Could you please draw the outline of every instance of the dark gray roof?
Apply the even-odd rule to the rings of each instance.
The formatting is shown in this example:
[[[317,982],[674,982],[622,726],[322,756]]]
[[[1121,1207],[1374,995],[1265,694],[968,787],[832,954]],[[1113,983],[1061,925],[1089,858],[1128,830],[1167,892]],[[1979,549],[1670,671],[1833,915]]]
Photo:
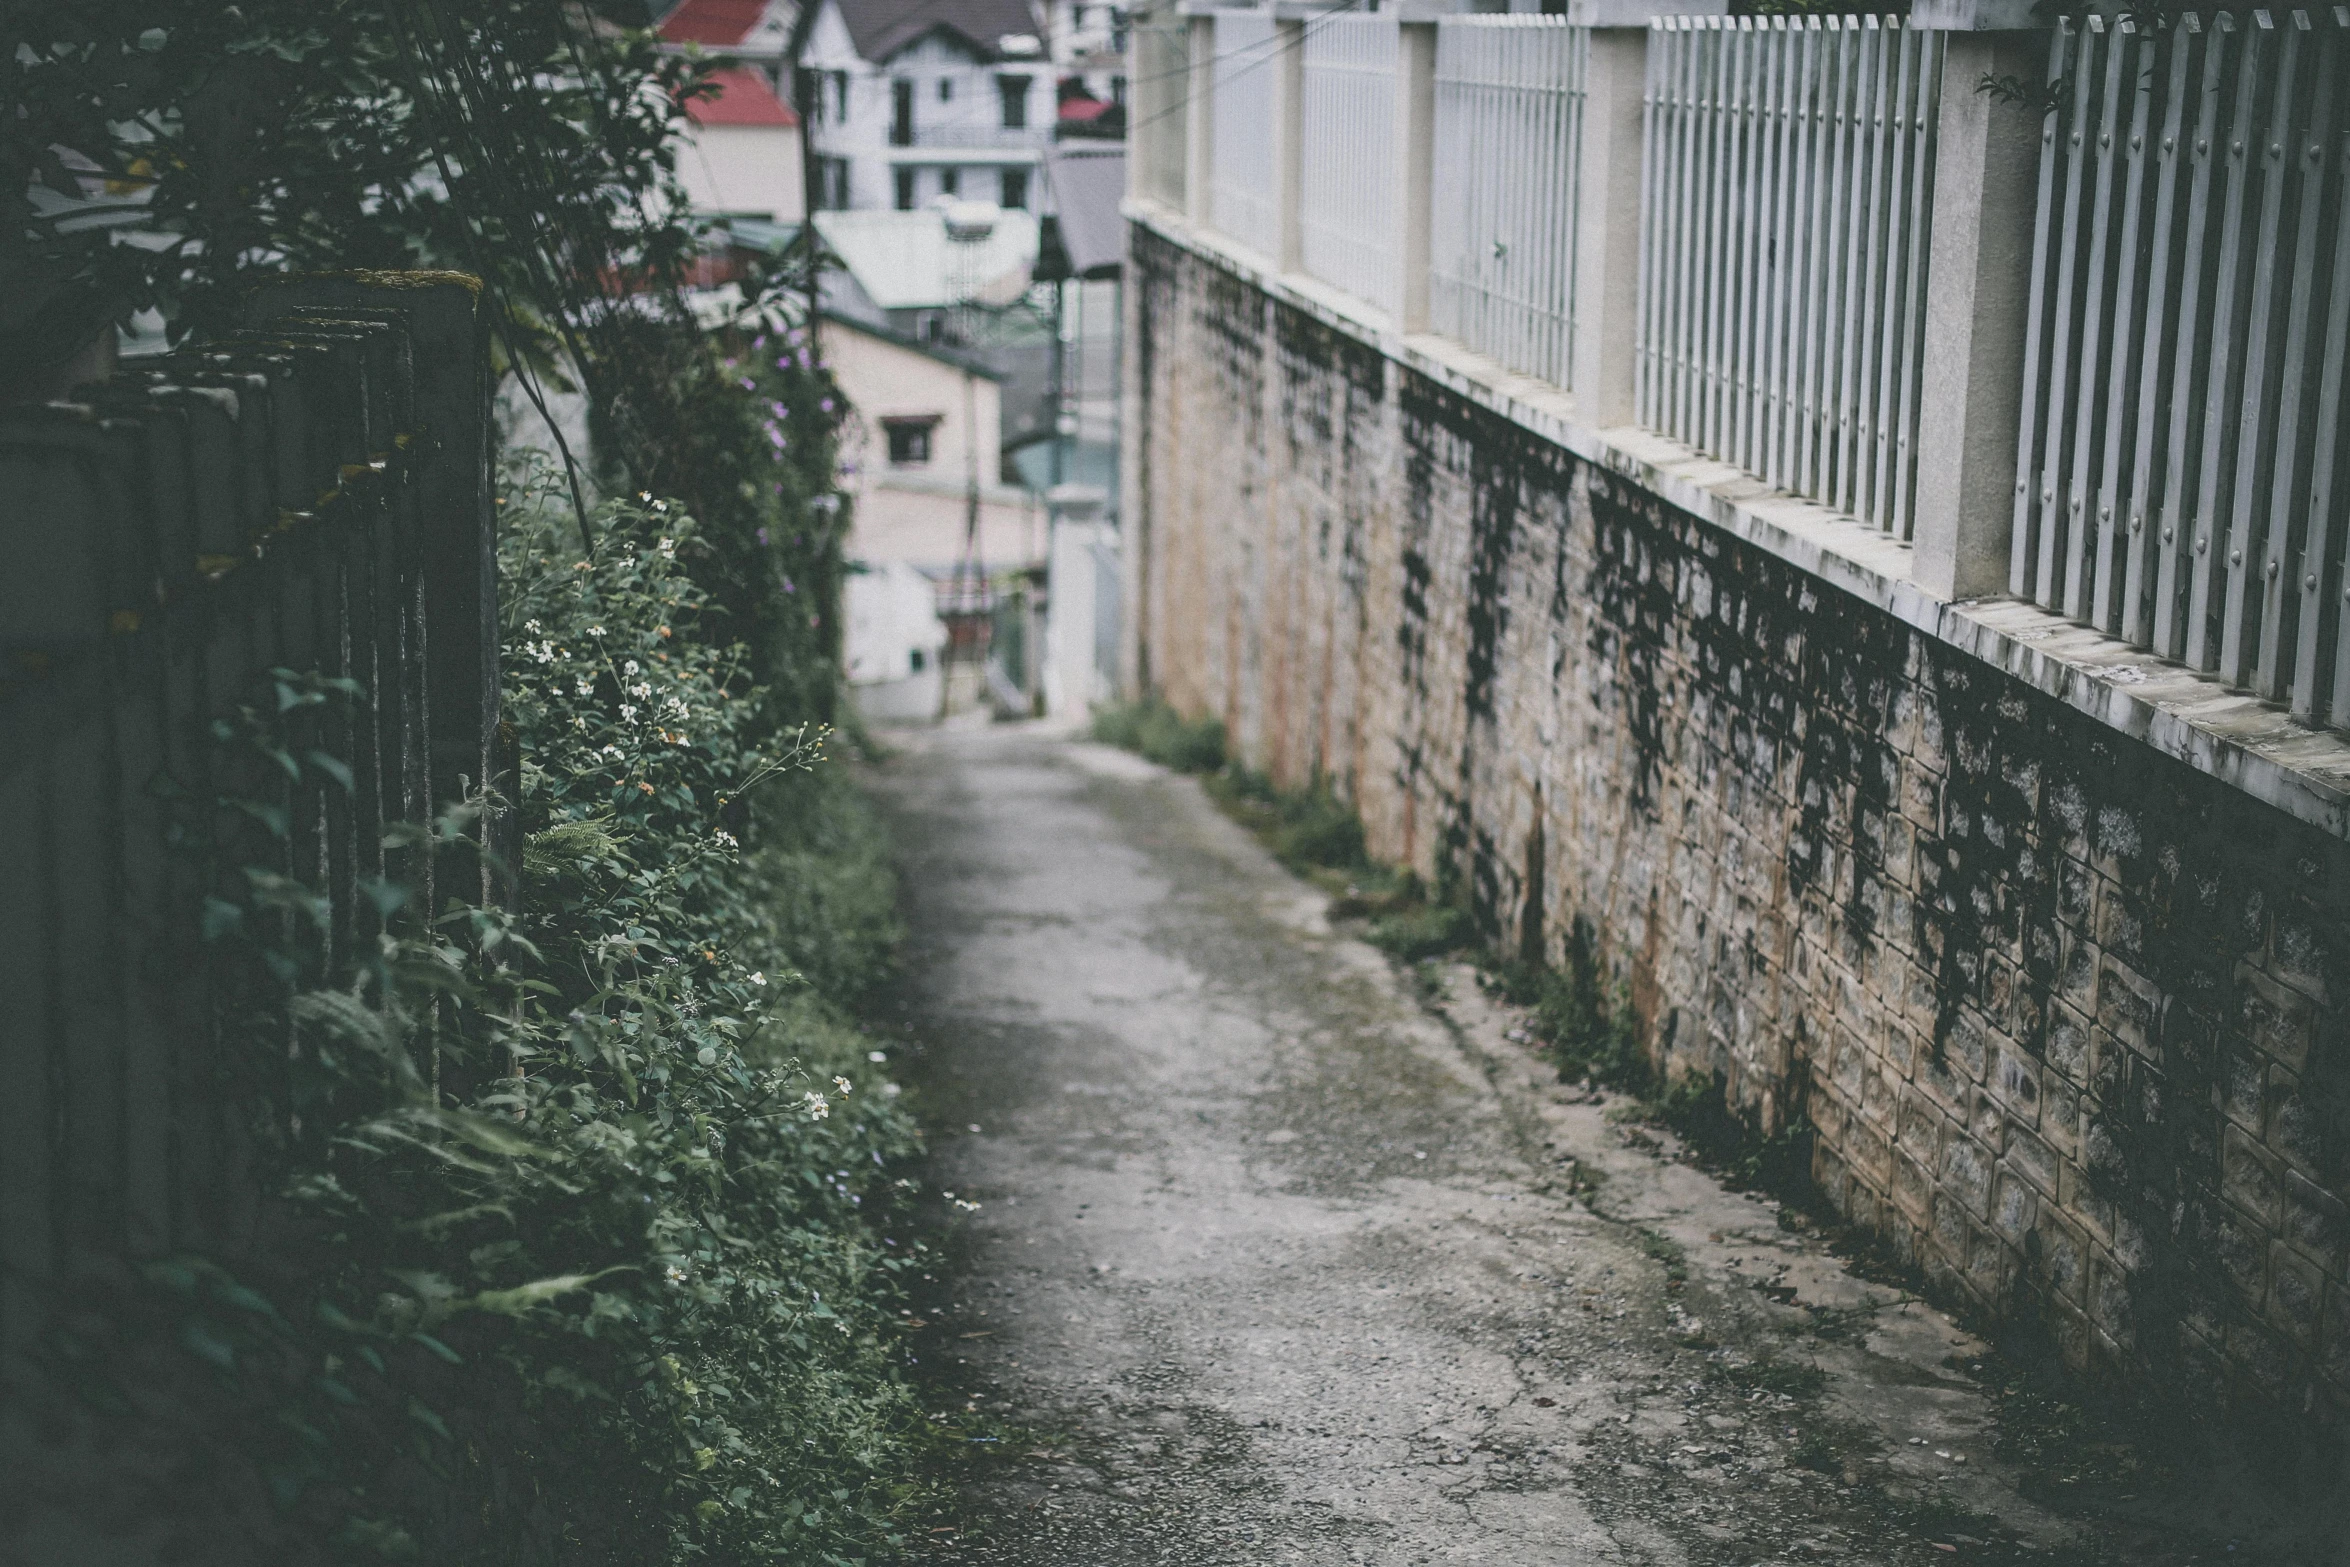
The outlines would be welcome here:
[[[880,64],[930,33],[942,29],[955,35],[984,60],[997,59],[1000,39],[1008,35],[1041,36],[1041,26],[1028,0],[838,0],[839,8],[861,58]],[[1040,68],[1047,68],[1041,55],[1032,58]]]

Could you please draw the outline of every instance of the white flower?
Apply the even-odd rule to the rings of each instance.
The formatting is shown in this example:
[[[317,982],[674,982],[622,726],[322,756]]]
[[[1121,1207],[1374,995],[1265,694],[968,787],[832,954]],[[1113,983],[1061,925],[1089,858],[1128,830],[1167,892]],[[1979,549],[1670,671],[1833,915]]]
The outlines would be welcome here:
[[[605,628],[600,625],[587,627],[587,634],[595,637],[602,638],[607,634]]]
[[[678,1285],[683,1283],[687,1276],[682,1268],[672,1264],[665,1267],[664,1276],[671,1285]]]
[[[640,665],[632,659],[625,662],[623,666],[623,675],[635,676],[639,671]]]
[[[730,849],[739,848],[739,841],[729,832],[722,828],[715,831],[715,839],[722,846]]]
[[[839,1093],[845,1096],[851,1092],[851,1081],[844,1076],[836,1075],[832,1080],[835,1088]]]
[[[823,1120],[829,1117],[830,1110],[829,1103],[823,1095],[810,1091],[804,1095],[803,1105],[811,1120]]]
[[[576,690],[578,695],[584,697],[591,695],[593,689],[592,682],[588,679],[582,678],[576,681]]]
[[[765,987],[767,980],[762,972],[754,971],[749,977],[750,982],[755,986]]]
[[[580,716],[575,716],[573,721],[575,729],[579,731],[584,732],[587,728],[586,720]]]
[[[657,512],[661,512],[665,513],[667,509],[666,501],[662,500],[655,500],[651,502],[652,509]],[[663,543],[665,546],[670,542],[664,539]]]
[[[885,1052],[878,1050],[872,1050],[867,1053],[868,1061],[877,1064],[885,1062],[887,1058]]]
[[[642,699],[650,698],[652,691],[649,683],[640,681],[628,688],[631,694]]]
[[[613,761],[623,760],[623,752],[616,745],[607,744],[597,753]]]

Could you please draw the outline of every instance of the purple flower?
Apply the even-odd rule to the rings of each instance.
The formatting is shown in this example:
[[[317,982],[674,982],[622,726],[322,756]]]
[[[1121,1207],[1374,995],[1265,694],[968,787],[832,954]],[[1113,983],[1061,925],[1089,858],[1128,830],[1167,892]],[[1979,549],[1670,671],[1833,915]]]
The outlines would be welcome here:
[[[788,594],[796,593],[796,586],[788,577],[783,580],[783,590]]]
[[[756,536],[758,543],[762,546],[767,546],[769,542],[769,533],[767,528],[762,527],[757,530]]]
[[[739,384],[747,391],[751,391],[755,392],[757,389],[755,381],[749,377],[742,377]]]
[[[832,412],[834,407],[833,401],[828,398],[823,399],[820,406],[823,412],[828,413]]]

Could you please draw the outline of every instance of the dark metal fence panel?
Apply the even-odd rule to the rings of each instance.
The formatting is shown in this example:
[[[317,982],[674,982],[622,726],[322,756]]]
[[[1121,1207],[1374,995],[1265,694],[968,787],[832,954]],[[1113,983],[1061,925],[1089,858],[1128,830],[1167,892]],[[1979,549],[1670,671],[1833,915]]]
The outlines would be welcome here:
[[[2026,413],[2019,446],[2011,591],[2327,724],[2350,723],[2350,647],[2342,636],[2350,489],[2340,470],[2350,301],[2350,8],[2185,14],[2156,29],[2097,17],[2061,25],[2051,64],[2057,102],[2044,131]]]
[[[353,679],[367,694],[359,705],[293,714],[299,742],[349,762],[353,787],[271,785],[288,824],[276,868],[327,894],[336,956],[374,938],[381,920],[365,884],[388,873],[428,881],[431,866],[386,864],[385,829],[492,779],[497,709],[486,360],[471,279],[417,274],[295,281],[260,296],[241,334],[134,365],[60,403],[0,408],[0,811],[0,1197],[0,1350],[26,1347],[46,1288],[73,1275],[175,1250],[236,1251],[257,1209],[224,1079],[199,928],[207,888],[200,860],[172,843],[181,802],[265,785],[226,774],[210,729],[282,668]]]

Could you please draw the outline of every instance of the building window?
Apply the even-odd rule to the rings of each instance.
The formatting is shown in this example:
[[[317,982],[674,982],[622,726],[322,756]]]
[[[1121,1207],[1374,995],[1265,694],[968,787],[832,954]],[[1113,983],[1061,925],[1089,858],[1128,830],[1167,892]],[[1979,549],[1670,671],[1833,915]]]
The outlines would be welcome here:
[[[932,459],[932,434],[941,416],[932,415],[912,418],[884,418],[883,423],[888,445],[888,461],[892,467],[926,466]]]
[[[895,208],[901,211],[912,211],[915,206],[915,181],[916,171],[910,167],[899,167],[893,171],[895,184]]]
[[[908,146],[914,143],[914,83],[906,79],[897,79],[892,81],[893,109],[889,143],[898,146]]]
[[[1111,78],[1111,96],[1113,104],[1122,107],[1126,106],[1128,81],[1124,75],[1118,75]]]
[[[960,187],[960,168],[949,166],[941,169],[939,173],[939,188],[942,195],[950,197],[958,196]]]
[[[1000,173],[1000,205],[1007,209],[1025,210],[1028,204],[1029,170],[1016,168],[1005,168]]]
[[[850,82],[849,73],[845,70],[837,70],[830,73],[834,92],[836,120],[845,124],[849,116],[849,100]]]
[[[815,161],[815,188],[813,206],[818,210],[844,210],[848,208],[848,161],[844,158],[820,156]]]
[[[952,102],[954,93],[954,82],[952,78],[940,78],[937,82],[937,98],[942,103]]]
[[[996,79],[1001,100],[1001,122],[1004,129],[1026,129],[1028,124],[1028,94],[1031,78],[1027,76],[1001,75]]]
[[[926,653],[924,649],[914,648],[909,651],[910,674],[919,674],[925,671],[926,665]]]

